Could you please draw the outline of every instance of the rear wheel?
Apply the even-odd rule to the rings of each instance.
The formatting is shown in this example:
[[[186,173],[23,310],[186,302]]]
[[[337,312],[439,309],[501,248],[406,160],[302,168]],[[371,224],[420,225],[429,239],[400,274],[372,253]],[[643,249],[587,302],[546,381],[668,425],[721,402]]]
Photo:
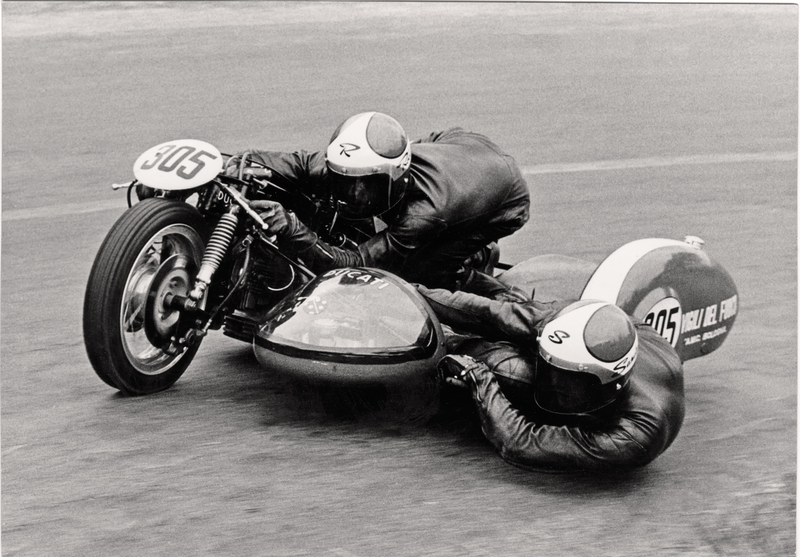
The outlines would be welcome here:
[[[129,395],[143,395],[163,390],[171,386],[185,371],[199,348],[199,342],[179,350],[170,349],[162,341],[186,325],[185,316],[164,304],[172,295],[185,296],[191,288],[204,251],[206,236],[204,221],[197,210],[186,203],[161,199],[147,199],[127,211],[114,225],[99,250],[87,284],[83,319],[84,339],[88,356],[97,375],[108,384]]]

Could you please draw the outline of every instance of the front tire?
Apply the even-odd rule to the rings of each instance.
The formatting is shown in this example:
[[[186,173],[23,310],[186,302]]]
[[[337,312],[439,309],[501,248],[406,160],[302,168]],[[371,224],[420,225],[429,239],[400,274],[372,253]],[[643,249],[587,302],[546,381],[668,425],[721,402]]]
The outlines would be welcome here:
[[[161,199],[146,199],[129,210],[115,223],[100,248],[90,274],[85,294],[83,319],[84,341],[89,359],[96,373],[104,382],[128,395],[144,395],[167,389],[183,374],[199,348],[199,342],[175,354],[168,353],[148,340],[146,305],[153,280],[162,263],[177,255],[199,268],[207,239],[206,226],[199,212],[186,203]],[[186,288],[184,281],[177,281],[177,288]]]

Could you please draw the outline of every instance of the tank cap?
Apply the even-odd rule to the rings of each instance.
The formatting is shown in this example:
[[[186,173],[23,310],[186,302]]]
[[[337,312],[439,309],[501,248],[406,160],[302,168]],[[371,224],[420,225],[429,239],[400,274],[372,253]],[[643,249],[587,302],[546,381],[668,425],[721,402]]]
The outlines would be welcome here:
[[[692,235],[684,237],[684,242],[695,248],[699,249],[703,248],[705,242],[700,237],[696,236],[690,236]]]

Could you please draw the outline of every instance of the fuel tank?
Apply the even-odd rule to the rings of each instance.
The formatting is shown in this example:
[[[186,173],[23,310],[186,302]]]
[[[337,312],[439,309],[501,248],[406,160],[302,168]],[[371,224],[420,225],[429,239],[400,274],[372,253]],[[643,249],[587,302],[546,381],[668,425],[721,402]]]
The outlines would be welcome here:
[[[332,270],[318,276],[296,293],[287,297],[268,314],[254,337],[254,353],[262,366],[290,376],[315,381],[331,381],[344,384],[386,384],[434,373],[436,364],[445,354],[444,339],[440,323],[428,305],[413,287],[395,275],[381,270],[362,268],[345,268]]]

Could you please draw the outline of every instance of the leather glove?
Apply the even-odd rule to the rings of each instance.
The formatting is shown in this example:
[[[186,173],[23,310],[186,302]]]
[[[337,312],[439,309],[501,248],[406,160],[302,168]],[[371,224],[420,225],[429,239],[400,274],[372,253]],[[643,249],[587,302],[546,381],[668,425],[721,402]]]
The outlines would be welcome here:
[[[343,249],[329,245],[318,238],[317,234],[304,225],[294,213],[286,210],[279,202],[268,200],[258,200],[250,203],[250,207],[257,212],[267,225],[269,234],[279,236],[281,241],[296,255],[298,255],[309,268],[317,274],[333,268],[364,266],[364,261],[358,250]]]
[[[485,364],[469,356],[453,354],[454,355],[447,355],[441,359],[437,367],[438,372],[440,379],[449,384],[464,388],[469,388],[469,383],[476,381],[472,373],[482,368],[488,369]]]
[[[274,234],[282,237],[294,229],[294,220],[279,202],[268,200],[257,200],[251,202],[250,206],[253,210],[257,211],[268,226],[268,230],[270,234]]]

